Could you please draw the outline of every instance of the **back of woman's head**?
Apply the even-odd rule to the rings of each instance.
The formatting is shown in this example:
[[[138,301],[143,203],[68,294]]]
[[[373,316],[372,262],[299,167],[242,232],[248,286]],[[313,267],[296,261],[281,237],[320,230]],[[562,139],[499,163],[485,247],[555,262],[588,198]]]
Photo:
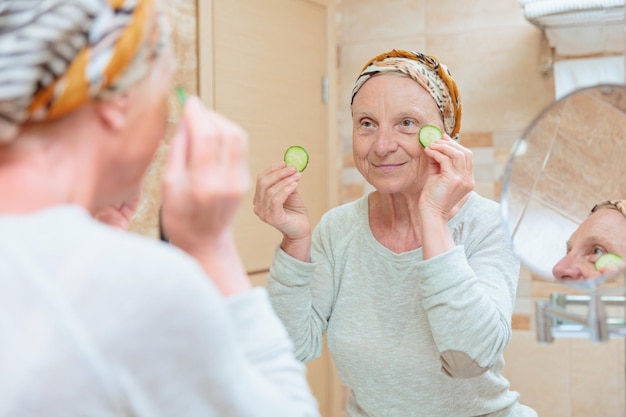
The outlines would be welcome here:
[[[50,0],[42,1],[2,0],[0,19],[0,144],[10,142],[18,135],[21,125],[27,122],[47,121],[62,117],[93,99],[103,99],[125,91],[146,75],[168,41],[167,27],[158,8],[157,0]]]

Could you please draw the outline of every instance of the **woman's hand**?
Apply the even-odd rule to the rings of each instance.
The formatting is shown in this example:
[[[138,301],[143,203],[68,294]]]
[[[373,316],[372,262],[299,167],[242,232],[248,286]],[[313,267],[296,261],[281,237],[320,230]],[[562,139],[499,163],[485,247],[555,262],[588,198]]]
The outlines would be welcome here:
[[[140,190],[134,198],[116,205],[104,207],[94,214],[94,217],[98,220],[113,227],[124,230],[128,230],[133,217],[141,201],[142,194]]]
[[[474,188],[475,184],[473,173],[473,157],[471,151],[453,140],[446,134],[443,139],[434,143],[424,151],[430,159],[428,175],[420,197],[420,212],[426,213],[430,216],[439,215],[442,219],[449,220],[458,208],[459,203],[463,201]]]
[[[283,235],[283,241],[280,247],[291,256],[302,261],[308,261],[309,257],[311,233],[311,227],[305,205],[297,190],[297,185],[302,174],[296,171],[295,167],[287,166],[282,162],[272,166],[258,175],[256,185],[256,189],[254,197],[254,212],[261,220],[279,230]]]
[[[163,202],[161,210],[162,225],[169,241],[197,259],[222,291],[227,294],[249,287],[249,283],[235,246],[232,230],[235,214],[243,197],[250,187],[250,179],[247,162],[248,143],[246,134],[240,127],[218,114],[204,107],[197,97],[190,96],[186,102],[182,119],[178,129],[171,142],[171,147],[163,178]]]
[[[423,259],[429,259],[450,250],[455,244],[448,226],[449,219],[453,217],[474,187],[475,183],[473,175],[473,160],[471,151],[451,139],[447,134],[443,139],[432,144],[424,150],[429,159],[429,167],[426,180],[419,199],[420,225],[420,230],[422,238],[422,249]]]

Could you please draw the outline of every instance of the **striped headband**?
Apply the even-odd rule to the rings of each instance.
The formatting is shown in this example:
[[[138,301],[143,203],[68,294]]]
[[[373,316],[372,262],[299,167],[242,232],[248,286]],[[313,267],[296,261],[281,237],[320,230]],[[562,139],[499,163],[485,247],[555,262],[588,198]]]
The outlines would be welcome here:
[[[605,208],[612,209],[616,210],[626,217],[626,200],[606,200],[608,201],[603,201],[597,204],[592,208],[591,213],[596,211],[601,208]]]
[[[460,94],[456,83],[447,67],[439,62],[436,57],[412,51],[395,49],[379,55],[370,60],[363,68],[356,82],[352,92],[351,105],[355,96],[364,83],[374,75],[386,72],[397,72],[408,76],[429,92],[435,101],[443,120],[446,133],[458,141],[458,134],[460,130],[462,110]]]
[[[91,99],[102,99],[126,90],[146,74],[167,41],[167,25],[154,0],[4,0],[0,12],[0,144],[9,142],[16,137],[22,124],[29,121],[47,121],[66,115]]]

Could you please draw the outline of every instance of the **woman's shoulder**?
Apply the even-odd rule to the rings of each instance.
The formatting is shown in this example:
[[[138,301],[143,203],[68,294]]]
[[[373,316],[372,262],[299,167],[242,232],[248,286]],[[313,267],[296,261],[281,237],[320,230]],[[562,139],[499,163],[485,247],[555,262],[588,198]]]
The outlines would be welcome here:
[[[458,220],[465,220],[472,219],[478,221],[484,221],[488,223],[496,222],[500,222],[500,204],[496,201],[483,196],[474,191],[470,193],[469,197],[458,213]]]
[[[104,256],[97,256],[98,260],[103,269],[113,276],[126,276],[134,282],[135,286],[148,285],[152,288],[161,290],[169,288],[176,293],[180,293],[197,291],[199,286],[205,287],[211,282],[197,261],[186,253],[174,246],[154,238],[145,236],[132,232],[127,232],[102,226],[96,226],[102,229],[100,237],[99,249]]]
[[[24,282],[37,282],[40,275],[50,283],[52,291],[71,305],[73,310],[88,324],[103,331],[114,328],[103,324],[128,323],[138,321],[163,320],[175,313],[180,320],[192,319],[197,312],[223,304],[219,292],[195,260],[180,250],[156,239],[106,226],[94,219],[83,209],[72,207],[60,207],[34,214],[15,216],[0,216],[0,260],[6,260],[4,267],[14,272]]]
[[[359,197],[361,198],[344,203],[329,210],[321,217],[318,227],[320,229],[333,232],[333,234],[339,234],[344,235],[352,230],[358,229],[355,226],[361,223],[365,219],[367,218],[367,196]]]
[[[354,219],[357,214],[367,213],[367,206],[368,196],[364,195],[354,200],[347,202],[341,204],[327,211],[321,218],[327,221],[340,221],[346,219]]]
[[[149,292],[158,285],[178,287],[181,292],[188,286],[203,279],[203,272],[198,263],[180,250],[156,239],[133,232],[124,231],[106,225],[92,218],[86,210],[76,206],[58,206],[30,214],[11,216],[0,216],[0,253],[9,243],[11,247],[4,250],[17,251],[23,261],[38,265],[60,281],[70,282],[62,276],[74,275],[80,278],[82,288],[98,288],[106,292],[123,291],[129,292],[138,287],[145,286],[145,291]]]
[[[468,237],[481,235],[485,233],[489,234],[503,231],[503,227],[502,218],[500,212],[500,204],[496,201],[483,196],[473,191],[463,206],[455,216],[450,220],[449,225],[455,235],[459,237],[464,236]]]

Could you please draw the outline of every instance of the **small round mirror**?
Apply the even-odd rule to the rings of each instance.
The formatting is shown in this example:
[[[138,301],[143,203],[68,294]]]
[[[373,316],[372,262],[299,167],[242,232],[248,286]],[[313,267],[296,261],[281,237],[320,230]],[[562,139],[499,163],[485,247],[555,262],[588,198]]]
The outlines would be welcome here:
[[[543,279],[578,286],[594,286],[614,276],[621,276],[624,270],[614,271],[606,276],[597,273],[582,280],[561,280],[553,274],[553,268],[566,254],[566,244],[574,232],[589,215],[595,204],[602,201],[626,198],[626,85],[600,85],[578,90],[556,101],[547,108],[534,120],[514,146],[503,176],[501,207],[504,225],[513,247],[522,264],[535,275]]]

